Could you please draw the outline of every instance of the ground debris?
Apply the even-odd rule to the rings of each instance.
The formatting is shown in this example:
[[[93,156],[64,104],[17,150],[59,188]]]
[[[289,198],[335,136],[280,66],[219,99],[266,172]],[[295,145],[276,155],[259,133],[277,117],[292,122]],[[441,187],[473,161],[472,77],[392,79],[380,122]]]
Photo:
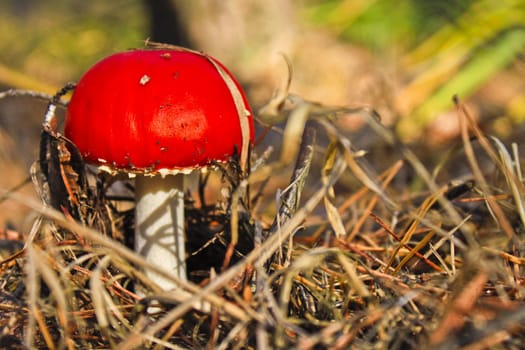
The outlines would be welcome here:
[[[277,161],[259,155],[265,150],[252,150],[252,168],[248,174],[241,173],[238,160],[216,165],[216,171],[200,176],[197,193],[188,193],[185,200],[189,282],[180,286],[192,295],[187,299],[153,289],[142,272],[143,261],[132,250],[127,233],[133,232],[132,182],[122,181],[123,194],[114,194],[115,180],[89,171],[70,143],[52,130],[44,129],[40,163],[34,169],[33,178],[43,203],[27,203],[40,213],[22,247],[9,252],[0,263],[0,343],[11,348],[153,348],[241,348],[358,349],[483,348],[517,349],[522,347],[525,305],[523,185],[518,154],[506,150],[504,143],[484,136],[458,101],[458,115],[463,121],[463,147],[454,151],[472,171],[437,182],[450,159],[439,159],[439,165],[423,164],[408,145],[400,143],[390,129],[384,128],[369,108],[351,110],[328,108],[293,97],[291,107],[277,111],[290,117],[281,135],[296,138],[285,143],[295,145],[292,154],[283,151]],[[348,113],[362,115],[393,151],[377,171],[335,126],[334,120]],[[205,193],[213,186],[220,195],[216,202],[208,203]],[[476,161],[481,151],[489,160],[489,167]],[[13,193],[6,194],[4,200],[24,200]],[[234,235],[238,237],[237,245],[230,245]],[[209,181],[212,175],[221,181]]]

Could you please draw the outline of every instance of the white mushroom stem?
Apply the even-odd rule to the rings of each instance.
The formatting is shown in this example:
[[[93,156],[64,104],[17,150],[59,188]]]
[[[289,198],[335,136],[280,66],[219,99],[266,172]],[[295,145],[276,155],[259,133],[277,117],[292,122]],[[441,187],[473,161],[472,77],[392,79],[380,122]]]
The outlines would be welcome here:
[[[141,254],[148,261],[170,270],[181,279],[186,280],[184,217],[184,175],[167,175],[163,177],[161,175],[149,176],[137,175],[135,184],[136,190],[135,198],[136,202],[135,215],[135,251]],[[156,283],[164,290],[170,290],[177,287],[174,282],[150,271],[146,271],[146,275]]]

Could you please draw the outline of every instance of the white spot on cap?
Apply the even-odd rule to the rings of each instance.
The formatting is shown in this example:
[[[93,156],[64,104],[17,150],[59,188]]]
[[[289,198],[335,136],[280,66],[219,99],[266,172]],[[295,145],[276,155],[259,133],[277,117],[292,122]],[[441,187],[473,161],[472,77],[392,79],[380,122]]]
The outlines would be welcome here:
[[[142,76],[140,80],[140,84],[143,85],[145,85],[152,79],[147,75],[146,74]]]

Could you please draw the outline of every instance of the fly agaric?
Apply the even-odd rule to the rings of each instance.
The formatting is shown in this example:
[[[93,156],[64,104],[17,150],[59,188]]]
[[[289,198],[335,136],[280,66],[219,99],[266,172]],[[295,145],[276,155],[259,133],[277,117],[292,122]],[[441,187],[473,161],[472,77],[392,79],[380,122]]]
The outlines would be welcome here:
[[[214,58],[204,54],[180,48],[140,49],[114,54],[95,64],[78,82],[68,107],[65,122],[65,136],[75,144],[86,161],[112,173],[124,172],[135,175],[135,250],[144,256],[146,260],[171,270],[181,279],[186,279],[184,223],[184,175],[197,168],[205,167],[216,161],[224,162],[237,153],[242,168],[246,168],[248,150],[254,135],[252,112],[240,85],[226,68]],[[153,273],[145,273],[164,290],[173,289],[177,285]]]

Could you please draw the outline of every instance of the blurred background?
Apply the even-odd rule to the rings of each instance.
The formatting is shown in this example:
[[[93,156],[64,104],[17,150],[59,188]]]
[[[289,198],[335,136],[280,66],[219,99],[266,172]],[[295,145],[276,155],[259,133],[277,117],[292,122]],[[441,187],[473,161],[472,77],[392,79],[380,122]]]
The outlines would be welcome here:
[[[438,154],[453,143],[458,134],[457,117],[453,110],[452,96],[456,94],[466,103],[484,130],[510,142],[520,140],[525,112],[525,0],[454,0],[450,1],[386,0],[197,0],[187,1],[165,0],[45,0],[0,0],[0,92],[12,88],[34,90],[52,94],[67,82],[74,82],[96,61],[115,52],[143,46],[145,39],[185,46],[206,52],[222,61],[242,83],[255,110],[267,102],[287,77],[285,55],[293,65],[293,79],[290,91],[304,98],[327,105],[370,106],[379,112],[385,124],[395,129],[403,140],[416,146],[420,153]],[[22,97],[0,98],[0,189],[11,189],[28,177],[31,164],[37,157],[40,126],[46,107],[45,102]],[[3,199],[0,203],[0,230],[8,228],[27,232],[31,218],[26,207]],[[351,136],[359,148],[372,150],[377,139],[362,130],[363,122],[350,116],[339,121],[341,130]],[[32,185],[25,185],[20,192],[35,197]]]

